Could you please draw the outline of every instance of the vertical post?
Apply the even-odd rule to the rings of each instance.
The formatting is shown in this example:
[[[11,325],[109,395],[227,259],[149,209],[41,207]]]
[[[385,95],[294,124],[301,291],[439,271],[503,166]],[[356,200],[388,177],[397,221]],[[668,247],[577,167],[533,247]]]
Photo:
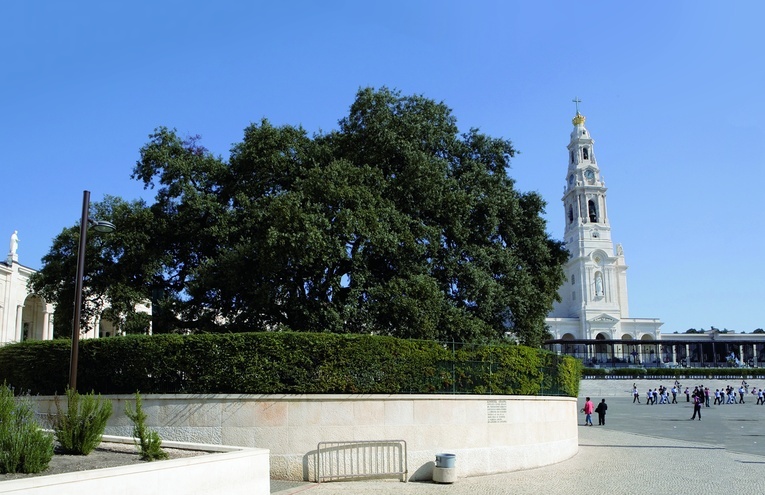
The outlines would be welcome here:
[[[72,336],[69,379],[69,388],[76,391],[77,379],[78,358],[82,296],[86,245],[87,239],[88,222],[89,214],[90,192],[86,190],[83,193],[83,199],[81,223],[80,228],[80,236],[76,269],[74,304],[74,310],[72,330]]]

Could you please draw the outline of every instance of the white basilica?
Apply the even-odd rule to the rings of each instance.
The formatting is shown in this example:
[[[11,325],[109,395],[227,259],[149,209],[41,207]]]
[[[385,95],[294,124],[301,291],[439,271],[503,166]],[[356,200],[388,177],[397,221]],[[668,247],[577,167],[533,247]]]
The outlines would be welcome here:
[[[633,340],[652,341],[659,340],[662,322],[655,318],[630,318],[628,312],[627,267],[622,247],[619,243],[615,248],[611,238],[611,227],[608,214],[606,193],[607,189],[597,162],[594,147],[594,141],[585,126],[585,118],[577,109],[568,146],[568,164],[562,201],[564,206],[565,224],[564,242],[571,256],[564,268],[567,280],[559,289],[560,303],[556,303],[546,322],[554,340]]]
[[[45,340],[53,338],[53,305],[36,295],[28,293],[28,281],[35,270],[19,264],[17,251],[19,242],[17,230],[11,235],[9,252],[4,262],[0,262],[0,345],[11,342],[18,342],[24,340]]]

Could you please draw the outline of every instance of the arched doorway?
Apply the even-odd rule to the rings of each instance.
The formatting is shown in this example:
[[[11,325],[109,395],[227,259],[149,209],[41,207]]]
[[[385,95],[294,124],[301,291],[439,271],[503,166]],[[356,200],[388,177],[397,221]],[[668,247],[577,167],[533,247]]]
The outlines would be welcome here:
[[[42,340],[49,338],[46,332],[48,323],[45,300],[37,294],[27,295],[22,312],[22,319],[21,340]]]

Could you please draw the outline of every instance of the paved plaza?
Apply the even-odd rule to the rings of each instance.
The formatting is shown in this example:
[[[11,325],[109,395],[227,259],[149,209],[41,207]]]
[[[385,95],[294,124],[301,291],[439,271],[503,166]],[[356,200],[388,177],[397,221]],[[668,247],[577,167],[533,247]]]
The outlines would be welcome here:
[[[683,396],[678,396],[678,404],[649,406],[645,404],[644,393],[648,388],[654,388],[652,383],[637,383],[641,393],[641,404],[634,404],[628,394],[631,383],[588,384],[583,382],[582,393],[589,394],[596,405],[604,397],[609,407],[605,426],[597,426],[597,414],[593,419],[596,426],[585,428],[583,414],[579,416],[579,453],[569,460],[553,465],[530,470],[486,476],[459,478],[455,484],[444,485],[427,482],[402,482],[391,480],[332,482],[319,484],[272,481],[272,494],[289,495],[300,493],[307,495],[353,494],[441,494],[456,495],[543,494],[547,495],[568,494],[581,491],[617,494],[673,494],[696,493],[702,490],[713,493],[762,493],[765,489],[765,432],[763,428],[765,406],[755,405],[756,397],[746,397],[746,403],[702,408],[702,421],[691,421],[692,407]],[[713,390],[727,383],[708,381]]]

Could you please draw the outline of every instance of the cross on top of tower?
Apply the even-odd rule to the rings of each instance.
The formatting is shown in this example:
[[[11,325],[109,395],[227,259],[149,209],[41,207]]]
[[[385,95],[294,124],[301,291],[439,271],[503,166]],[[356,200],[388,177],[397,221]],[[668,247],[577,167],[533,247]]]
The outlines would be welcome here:
[[[580,125],[584,124],[585,118],[585,117],[580,114],[578,106],[581,101],[578,97],[576,97],[571,101],[575,103],[576,107],[576,114],[572,122],[575,125]]]

